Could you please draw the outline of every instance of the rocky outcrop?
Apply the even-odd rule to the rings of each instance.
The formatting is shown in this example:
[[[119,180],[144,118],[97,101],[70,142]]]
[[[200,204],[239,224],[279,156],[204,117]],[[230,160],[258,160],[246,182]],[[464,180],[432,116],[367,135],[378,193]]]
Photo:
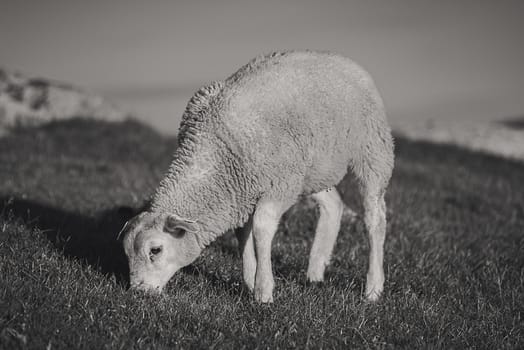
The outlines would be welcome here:
[[[39,78],[29,78],[18,73],[10,72],[0,68],[0,133],[4,133],[11,128],[18,126],[37,126],[49,121],[78,117],[95,118],[114,121],[126,119],[127,114],[105,100],[100,96],[74,86],[51,80]]]

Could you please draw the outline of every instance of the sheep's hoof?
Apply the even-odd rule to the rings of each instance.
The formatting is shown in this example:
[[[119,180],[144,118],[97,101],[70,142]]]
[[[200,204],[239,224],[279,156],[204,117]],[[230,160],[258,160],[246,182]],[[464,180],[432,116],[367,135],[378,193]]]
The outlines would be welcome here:
[[[263,291],[264,290],[255,289],[254,295],[255,297],[256,302],[261,303],[267,304],[269,303],[273,303],[273,298],[272,293],[268,293]]]
[[[244,286],[252,293],[254,293],[254,283],[244,282]]]
[[[377,291],[372,291],[368,293],[367,291],[366,296],[366,300],[369,302],[375,303],[375,302],[379,301],[380,298],[382,293]]]
[[[384,288],[384,277],[383,273],[378,273],[374,274],[372,273],[368,273],[366,283],[366,299],[370,302],[375,302],[379,300]]]
[[[308,270],[307,275],[307,280],[312,283],[319,283],[324,281],[324,271],[318,271]]]
[[[368,284],[366,288],[366,297],[367,301],[372,302],[377,302],[380,298],[382,294],[383,288],[383,284],[375,285]]]

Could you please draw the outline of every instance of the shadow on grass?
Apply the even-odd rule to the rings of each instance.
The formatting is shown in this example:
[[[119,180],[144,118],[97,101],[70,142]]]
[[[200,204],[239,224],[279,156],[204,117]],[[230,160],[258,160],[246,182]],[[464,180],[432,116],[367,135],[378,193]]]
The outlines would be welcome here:
[[[126,257],[121,242],[116,237],[127,220],[137,214],[140,210],[129,207],[120,207],[104,211],[93,217],[84,216],[58,208],[54,208],[44,204],[32,201],[10,197],[11,198],[0,198],[0,203],[4,203],[4,210],[20,220],[39,229],[53,245],[67,257],[77,259],[84,263],[91,265],[102,273],[115,276],[120,284],[127,287],[129,283],[128,277],[129,273]]]

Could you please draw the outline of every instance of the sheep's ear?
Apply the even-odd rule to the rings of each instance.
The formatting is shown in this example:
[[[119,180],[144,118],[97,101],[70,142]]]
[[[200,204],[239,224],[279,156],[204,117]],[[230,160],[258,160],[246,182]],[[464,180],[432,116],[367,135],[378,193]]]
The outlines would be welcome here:
[[[181,218],[175,215],[167,215],[164,226],[164,231],[171,234],[181,235],[185,232],[194,232],[198,231],[198,224],[194,221],[186,219]]]

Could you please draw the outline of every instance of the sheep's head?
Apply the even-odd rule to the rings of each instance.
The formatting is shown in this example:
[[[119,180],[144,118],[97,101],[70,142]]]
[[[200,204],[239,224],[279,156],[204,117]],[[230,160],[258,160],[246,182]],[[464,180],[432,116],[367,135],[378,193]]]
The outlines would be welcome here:
[[[194,261],[199,255],[202,249],[195,234],[198,230],[198,226],[194,221],[186,220],[174,215],[145,212],[128,221],[121,232],[125,234],[123,243],[129,264],[131,288],[150,291],[161,291],[176,271]]]

